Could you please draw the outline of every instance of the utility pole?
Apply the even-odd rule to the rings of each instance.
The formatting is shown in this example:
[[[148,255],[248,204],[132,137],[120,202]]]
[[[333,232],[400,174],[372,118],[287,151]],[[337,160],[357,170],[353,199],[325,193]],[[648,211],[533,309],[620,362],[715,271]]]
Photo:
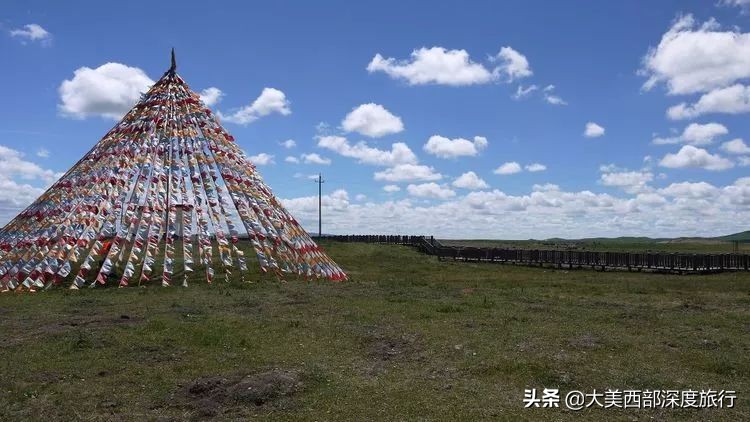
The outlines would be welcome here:
[[[322,179],[322,175],[323,174],[319,173],[318,177],[315,181],[318,185],[318,197],[319,201],[318,206],[319,215],[318,228],[318,237],[322,239],[322,185],[325,181]]]

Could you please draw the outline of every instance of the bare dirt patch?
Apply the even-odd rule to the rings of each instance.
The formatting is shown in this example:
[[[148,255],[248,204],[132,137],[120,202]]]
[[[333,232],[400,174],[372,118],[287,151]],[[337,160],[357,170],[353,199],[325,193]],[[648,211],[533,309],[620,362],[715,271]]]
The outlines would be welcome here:
[[[424,352],[418,335],[414,333],[395,333],[391,330],[385,331],[379,328],[369,330],[363,338],[363,345],[367,360],[360,368],[366,376],[376,376],[387,371],[388,367],[393,367],[403,362],[419,361],[424,359]]]
[[[366,338],[367,350],[368,356],[373,359],[379,361],[387,361],[407,359],[415,357],[420,350],[417,340],[417,336],[412,334],[404,334],[396,336],[386,335],[378,333],[373,333]]]
[[[223,376],[213,375],[199,378],[182,387],[177,393],[177,401],[180,405],[190,408],[200,416],[207,417],[212,417],[249,409],[256,409],[263,406],[283,407],[292,397],[304,388],[301,372],[294,370],[273,369],[264,372],[247,375],[238,374]]]

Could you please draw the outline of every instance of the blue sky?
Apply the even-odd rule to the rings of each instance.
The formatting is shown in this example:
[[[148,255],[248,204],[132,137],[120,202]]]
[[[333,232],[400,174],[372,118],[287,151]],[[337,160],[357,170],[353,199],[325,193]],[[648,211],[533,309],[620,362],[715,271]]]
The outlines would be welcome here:
[[[750,213],[749,140],[750,17],[746,0],[724,1],[598,2],[438,2],[429,6],[415,2],[317,2],[117,2],[76,2],[75,7],[60,2],[10,1],[0,7],[0,45],[4,58],[0,72],[3,96],[0,106],[0,188],[0,218],[6,222],[84,154],[117,121],[112,118],[130,107],[145,80],[156,80],[167,68],[171,46],[177,50],[178,71],[196,92],[215,87],[223,94],[211,105],[248,155],[256,158],[261,175],[310,230],[315,228],[317,188],[308,176],[322,171],[325,179],[326,232],[409,232],[451,237],[536,238],[635,235],[716,235],[745,230]],[[412,155],[389,156],[395,143],[403,143]],[[330,164],[303,162],[312,153]],[[401,174],[400,180],[383,180],[386,174]],[[280,143],[292,139],[296,145],[289,149]]]

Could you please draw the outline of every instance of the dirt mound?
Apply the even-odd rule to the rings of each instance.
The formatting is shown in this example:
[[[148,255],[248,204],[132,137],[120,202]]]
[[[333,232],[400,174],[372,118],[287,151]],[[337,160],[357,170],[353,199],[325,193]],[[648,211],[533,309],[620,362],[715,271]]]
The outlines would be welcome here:
[[[180,401],[203,416],[215,416],[222,412],[236,408],[256,407],[277,404],[302,390],[304,386],[300,372],[277,369],[273,369],[265,372],[247,375],[209,376],[199,378],[191,382],[182,388],[179,393]]]
[[[415,343],[414,339],[407,336],[392,337],[388,336],[378,336],[380,337],[371,338],[368,345],[369,356],[377,360],[386,361],[407,357],[416,351]]]
[[[368,330],[362,339],[364,352],[367,359],[357,366],[365,376],[370,377],[378,376],[386,372],[391,368],[395,368],[403,363],[424,360],[424,351],[418,334],[398,330],[376,327]]]
[[[263,373],[244,377],[236,384],[227,389],[230,396],[235,400],[242,403],[251,403],[257,406],[261,406],[280,397],[285,397],[294,394],[302,385],[299,374],[295,372],[273,370]]]
[[[365,331],[362,336],[362,340],[365,352],[370,360],[383,362],[390,361],[413,360],[418,360],[422,351],[419,333],[409,332],[396,327],[384,326],[370,326],[363,327]]]

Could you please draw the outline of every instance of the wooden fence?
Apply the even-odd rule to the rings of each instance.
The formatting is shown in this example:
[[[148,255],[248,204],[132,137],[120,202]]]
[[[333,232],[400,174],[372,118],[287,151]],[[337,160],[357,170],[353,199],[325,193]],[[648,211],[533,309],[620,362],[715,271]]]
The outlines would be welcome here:
[[[750,271],[750,254],[708,254],[633,252],[606,252],[562,250],[516,249],[501,248],[445,246],[430,236],[376,235],[328,235],[323,238],[344,242],[354,242],[410,245],[424,253],[436,256],[441,260],[450,260],[476,262],[508,263],[537,266],[553,266],[570,269],[587,267],[601,270],[610,269],[658,271],[686,273],[699,272]]]

